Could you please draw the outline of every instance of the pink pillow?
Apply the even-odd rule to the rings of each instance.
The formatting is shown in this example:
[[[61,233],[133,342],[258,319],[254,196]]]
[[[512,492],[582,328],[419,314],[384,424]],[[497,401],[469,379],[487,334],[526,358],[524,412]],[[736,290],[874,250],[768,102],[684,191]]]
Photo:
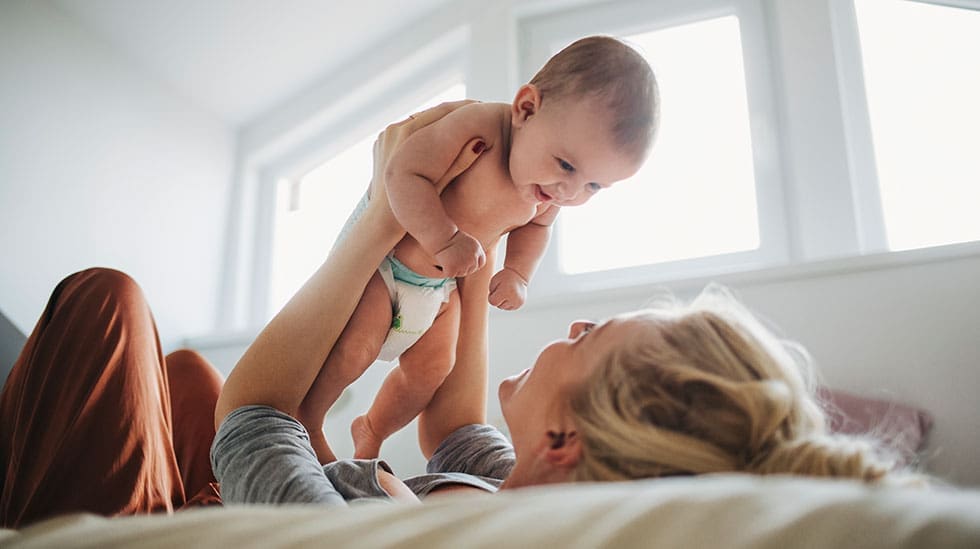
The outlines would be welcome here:
[[[920,452],[926,447],[928,434],[933,424],[933,417],[924,410],[905,404],[894,401],[867,397],[826,387],[819,387],[816,393],[827,416],[830,430],[835,433],[865,435],[879,440],[887,451],[892,451],[900,466],[908,465],[916,462]]]

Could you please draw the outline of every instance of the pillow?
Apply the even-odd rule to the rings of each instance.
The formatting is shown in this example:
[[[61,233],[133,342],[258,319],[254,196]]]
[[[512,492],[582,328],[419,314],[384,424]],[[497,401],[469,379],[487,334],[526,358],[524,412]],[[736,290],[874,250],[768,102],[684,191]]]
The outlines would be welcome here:
[[[868,436],[879,441],[885,450],[893,454],[898,466],[906,466],[917,462],[921,451],[925,449],[928,435],[933,425],[933,418],[928,412],[910,405],[891,400],[873,398],[826,387],[819,387],[816,393],[827,416],[830,432],[837,433]]]

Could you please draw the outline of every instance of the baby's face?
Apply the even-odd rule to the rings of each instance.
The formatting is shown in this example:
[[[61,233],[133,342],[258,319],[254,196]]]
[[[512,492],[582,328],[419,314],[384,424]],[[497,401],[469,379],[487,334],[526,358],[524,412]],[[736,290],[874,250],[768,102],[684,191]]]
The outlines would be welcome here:
[[[576,206],[584,203],[601,190],[636,173],[642,162],[621,150],[613,138],[610,118],[603,107],[588,99],[570,99],[542,105],[538,111],[521,122],[515,122],[509,160],[510,174],[521,195],[530,203],[551,203],[558,206]]]

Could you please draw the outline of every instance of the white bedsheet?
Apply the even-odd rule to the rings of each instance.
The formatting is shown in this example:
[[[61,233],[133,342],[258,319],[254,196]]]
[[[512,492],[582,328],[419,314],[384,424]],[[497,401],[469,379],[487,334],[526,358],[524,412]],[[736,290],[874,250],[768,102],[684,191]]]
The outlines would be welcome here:
[[[37,547],[233,547],[237,549],[279,547],[542,547],[605,547],[628,548],[673,547],[750,549],[773,548],[829,548],[980,547],[980,492],[948,489],[871,488],[852,482],[730,475],[628,482],[540,487],[492,495],[437,495],[421,505],[373,502],[342,508],[244,506],[196,509],[175,514],[106,519],[85,513],[48,520],[17,532],[3,531],[0,543],[6,549]]]

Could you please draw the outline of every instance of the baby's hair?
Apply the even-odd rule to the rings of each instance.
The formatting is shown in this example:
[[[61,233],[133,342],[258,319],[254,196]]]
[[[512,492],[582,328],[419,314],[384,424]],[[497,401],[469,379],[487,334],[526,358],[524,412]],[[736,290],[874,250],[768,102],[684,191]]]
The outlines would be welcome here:
[[[713,286],[691,304],[641,311],[625,319],[632,331],[627,342],[602,359],[598,368],[571,398],[571,407],[584,451],[575,473],[576,480],[621,480],[652,477],[728,472],[843,477],[875,482],[887,479],[891,466],[880,459],[868,440],[826,432],[824,415],[813,396],[812,377],[808,357],[802,347],[777,338],[725,290]]]
[[[659,95],[657,83],[651,67],[637,51],[620,40],[606,36],[592,36],[577,40],[553,56],[530,81],[541,92],[542,104],[559,99],[595,96],[614,116],[613,133],[618,145],[640,158],[644,158],[653,143],[659,122]]]

